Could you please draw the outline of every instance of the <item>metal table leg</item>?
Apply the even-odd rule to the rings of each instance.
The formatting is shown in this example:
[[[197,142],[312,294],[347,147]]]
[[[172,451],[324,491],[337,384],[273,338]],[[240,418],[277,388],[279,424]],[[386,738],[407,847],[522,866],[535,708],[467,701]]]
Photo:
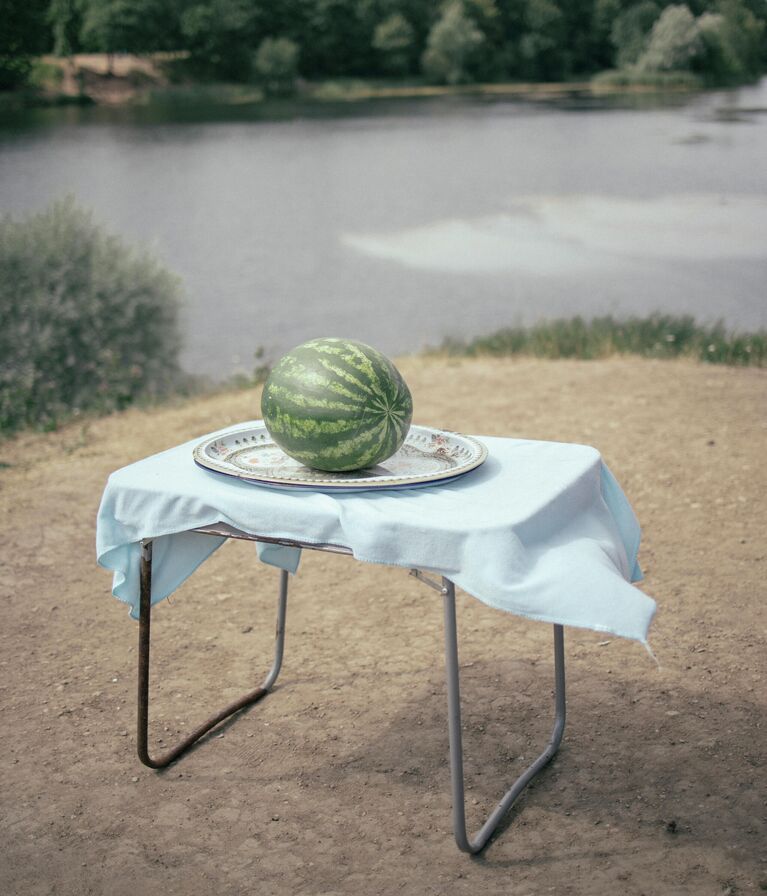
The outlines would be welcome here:
[[[152,550],[152,540],[143,540],[141,544],[139,638],[138,659],[138,695],[137,750],[140,761],[147,766],[155,769],[164,768],[176,759],[211,729],[228,717],[263,698],[273,686],[278,676],[283,659],[288,581],[288,574],[285,570],[281,572],[276,633],[275,654],[273,664],[262,686],[246,694],[206,720],[176,746],[164,754],[154,759],[148,754],[149,670],[150,650]]]
[[[447,686],[448,702],[450,758],[453,805],[453,826],[456,843],[462,851],[474,854],[483,849],[503,817],[527,785],[554,756],[560,744],[565,726],[566,708],[563,626],[554,624],[555,690],[555,722],[551,738],[543,751],[533,764],[524,772],[504,795],[474,838],[470,839],[466,831],[464,785],[457,635],[455,605],[455,585],[443,576],[441,591],[444,603]]]

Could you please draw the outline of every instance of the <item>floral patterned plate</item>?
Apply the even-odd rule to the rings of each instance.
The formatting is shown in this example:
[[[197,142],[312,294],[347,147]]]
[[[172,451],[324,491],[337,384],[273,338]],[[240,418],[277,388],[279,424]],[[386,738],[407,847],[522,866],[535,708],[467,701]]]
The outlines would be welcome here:
[[[202,442],[194,448],[194,461],[201,466],[258,485],[285,488],[330,491],[359,491],[371,489],[413,488],[451,481],[481,465],[487,457],[487,448],[474,438],[454,433],[413,425],[400,449],[384,462],[373,467],[350,472],[336,473],[311,469],[286,455],[274,442],[262,422]]]

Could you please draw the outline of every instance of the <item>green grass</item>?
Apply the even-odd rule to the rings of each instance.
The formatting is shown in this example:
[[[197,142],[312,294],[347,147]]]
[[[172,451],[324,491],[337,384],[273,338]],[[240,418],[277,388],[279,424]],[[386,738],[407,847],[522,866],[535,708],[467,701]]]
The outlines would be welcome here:
[[[620,320],[608,315],[587,320],[580,317],[542,322],[529,327],[518,326],[505,328],[467,341],[449,338],[434,353],[472,357],[484,355],[499,356],[525,355],[543,358],[563,358],[596,359],[619,355],[633,355],[650,358],[667,359],[686,357],[709,363],[761,367],[767,366],[767,331],[761,330],[749,333],[735,333],[727,330],[721,322],[711,325],[699,325],[692,316],[678,316],[656,313],[645,318],[634,317]]]

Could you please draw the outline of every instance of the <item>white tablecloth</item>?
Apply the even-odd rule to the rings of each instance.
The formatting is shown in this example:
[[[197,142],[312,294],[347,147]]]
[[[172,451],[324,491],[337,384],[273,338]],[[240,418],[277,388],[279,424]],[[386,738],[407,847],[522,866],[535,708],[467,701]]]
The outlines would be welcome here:
[[[636,559],[641,531],[627,499],[595,449],[581,445],[477,436],[490,450],[484,465],[453,482],[428,488],[337,494],[264,488],[196,466],[192,448],[203,436],[118,470],[109,477],[97,518],[97,562],[114,573],[112,594],[130,605],[133,618],[138,615],[140,539],[153,538],[153,604],[171,594],[225,539],[189,531],[219,521],[256,535],[349,546],[357,560],[427,570],[450,577],[456,585],[491,606],[533,619],[588,628],[645,642],[656,603],[630,583],[642,578]],[[297,549],[259,546],[261,560],[296,572],[300,553]]]

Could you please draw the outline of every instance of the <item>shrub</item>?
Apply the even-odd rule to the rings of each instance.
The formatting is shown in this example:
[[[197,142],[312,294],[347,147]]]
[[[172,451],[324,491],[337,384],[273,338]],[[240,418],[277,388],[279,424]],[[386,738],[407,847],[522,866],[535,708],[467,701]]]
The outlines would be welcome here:
[[[0,53],[0,90],[7,90],[17,88],[25,84],[32,68],[32,58],[26,55],[12,55]]]
[[[52,428],[63,418],[80,411],[106,412],[123,408],[143,396],[158,396],[174,390],[181,382],[178,358],[177,302],[180,282],[147,253],[129,248],[120,239],[103,231],[88,212],[79,209],[71,198],[57,202],[46,211],[17,221],[9,215],[0,220],[0,431],[6,434],[25,426]]]
[[[57,89],[62,83],[64,74],[63,69],[58,65],[47,63],[37,59],[33,64],[28,76],[28,83],[30,87],[40,90],[51,89]]]

